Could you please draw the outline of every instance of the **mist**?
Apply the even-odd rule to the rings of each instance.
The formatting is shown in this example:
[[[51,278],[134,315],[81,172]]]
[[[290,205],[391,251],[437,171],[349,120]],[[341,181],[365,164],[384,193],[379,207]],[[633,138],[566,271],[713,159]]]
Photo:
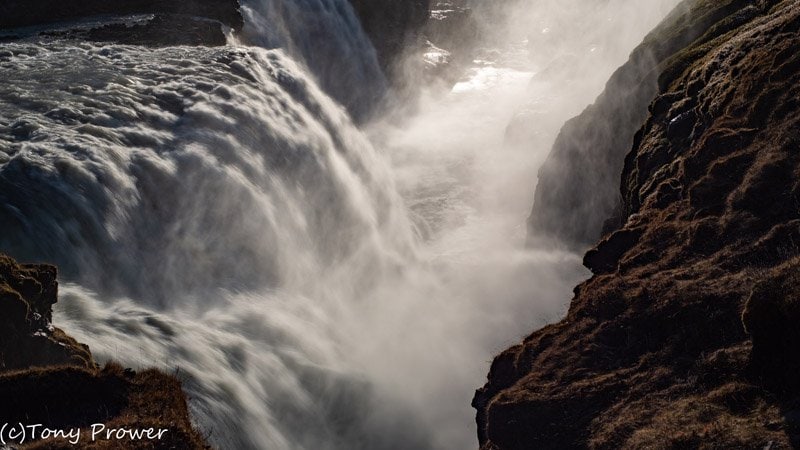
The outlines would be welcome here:
[[[526,234],[525,219],[532,205],[537,169],[544,161],[563,122],[579,113],[599,95],[611,73],[626,61],[630,52],[678,2],[672,1],[604,1],[471,2],[474,20],[480,25],[482,40],[463,76],[451,89],[430,88],[417,100],[415,112],[408,117],[371,123],[367,135],[391,164],[397,188],[405,201],[420,240],[423,266],[375,298],[385,297],[367,311],[366,329],[355,339],[361,364],[386,396],[408,403],[436,432],[435,448],[468,448],[474,445],[474,411],[468,406],[473,390],[482,384],[492,357],[534,330],[560,319],[566,311],[573,287],[589,273],[581,266],[582,253],[571,253],[555,242],[543,248],[525,248]]]

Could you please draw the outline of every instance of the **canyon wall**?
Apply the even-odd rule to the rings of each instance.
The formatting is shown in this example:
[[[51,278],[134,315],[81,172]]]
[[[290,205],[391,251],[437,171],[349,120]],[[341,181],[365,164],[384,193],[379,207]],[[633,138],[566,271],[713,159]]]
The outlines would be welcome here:
[[[581,115],[567,122],[560,132],[548,158],[540,170],[533,209],[528,222],[530,238],[539,242],[557,240],[573,248],[583,250],[591,246],[619,217],[621,205],[619,181],[625,155],[629,151],[634,135],[648,117],[648,106],[659,91],[660,66],[689,44],[696,41],[708,41],[724,31],[724,27],[715,26],[753,2],[742,0],[726,0],[712,3],[684,1],[633,51],[628,62],[614,73],[608,82],[604,91]],[[564,174],[580,174],[580,176],[564,176]],[[612,224],[604,223],[611,218]]]
[[[478,435],[482,449],[651,448],[791,448],[800,444],[800,408],[798,372],[800,306],[796,289],[800,263],[800,91],[800,1],[700,1],[685,2],[647,40],[642,48],[667,42],[670,51],[655,54],[656,72],[644,78],[651,86],[642,89],[640,76],[621,83],[631,95],[617,99],[622,74],[637,72],[636,57],[616,75],[599,101],[565,127],[550,159],[560,159],[561,186],[575,211],[557,210],[569,220],[598,215],[596,195],[585,196],[587,188],[601,186],[620,168],[613,196],[620,200],[605,198],[599,217],[608,217],[603,238],[584,258],[595,276],[577,287],[566,319],[536,332],[495,358],[486,385],[476,392]],[[598,238],[602,225],[597,221],[564,237],[581,242]],[[538,192],[533,227],[548,229],[541,199],[553,193]],[[591,143],[592,157],[577,152],[575,142]],[[691,43],[675,46],[674,36],[695,36]],[[553,185],[546,168],[538,189]],[[591,173],[597,163],[606,175]]]

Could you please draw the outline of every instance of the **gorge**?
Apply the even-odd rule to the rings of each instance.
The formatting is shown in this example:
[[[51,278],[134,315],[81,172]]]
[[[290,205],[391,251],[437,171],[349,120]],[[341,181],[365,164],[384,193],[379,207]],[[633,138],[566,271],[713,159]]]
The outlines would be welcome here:
[[[0,244],[0,251],[31,266],[0,256],[0,299],[5,328],[0,346],[0,422],[52,421],[52,427],[168,428],[166,441],[106,441],[86,448],[356,449],[723,448],[789,448],[797,444],[796,305],[793,294],[798,209],[795,198],[797,1],[616,0],[388,1],[332,0],[8,1],[0,5]],[[26,448],[72,448],[67,441],[26,442]]]

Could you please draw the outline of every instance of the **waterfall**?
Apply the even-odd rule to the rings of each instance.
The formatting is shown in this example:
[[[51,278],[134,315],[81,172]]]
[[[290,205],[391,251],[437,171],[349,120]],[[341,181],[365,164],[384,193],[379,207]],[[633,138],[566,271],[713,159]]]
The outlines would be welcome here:
[[[242,39],[248,43],[268,48],[282,48],[308,67],[325,91],[349,110],[356,117],[363,117],[388,88],[374,49],[366,36],[348,0],[244,0],[242,10],[246,20]]]
[[[63,278],[79,283],[63,288],[64,325],[91,344],[96,354],[134,364],[180,367],[191,394],[201,400],[192,405],[201,424],[214,432],[210,440],[225,448],[343,448],[388,437],[347,428],[366,427],[358,409],[343,414],[352,404],[368,400],[367,386],[339,363],[336,322],[342,302],[414,257],[414,245],[404,209],[386,166],[343,111],[320,91],[308,75],[281,51],[252,48],[168,48],[145,53],[134,48],[58,43],[5,45],[0,90],[0,248],[25,260],[45,260],[61,266]]]
[[[92,285],[131,294],[163,298],[220,287],[273,287],[300,281],[303,273],[345,263],[354,252],[408,254],[410,237],[404,226],[404,213],[388,173],[365,138],[353,126],[348,119],[283,52],[254,49],[164,49],[149,54],[120,47],[63,46],[7,45],[13,55],[0,70],[5,81],[0,91],[4,106],[2,132],[7,150],[0,180],[5,233],[0,238],[3,247],[16,254],[40,257],[58,263],[68,275],[82,279],[103,273]]]

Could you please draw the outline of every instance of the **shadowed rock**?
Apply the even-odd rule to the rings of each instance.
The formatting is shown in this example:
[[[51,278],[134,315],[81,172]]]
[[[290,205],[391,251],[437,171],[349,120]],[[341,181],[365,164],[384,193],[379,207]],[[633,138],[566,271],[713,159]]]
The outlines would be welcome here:
[[[218,21],[236,30],[240,30],[243,25],[243,19],[239,12],[238,0],[198,0],[176,1],[150,0],[120,0],[116,1],[100,0],[5,0],[0,5],[0,28],[9,28],[39,25],[101,15],[120,15],[161,13],[176,14],[204,17]]]
[[[0,371],[67,364],[90,368],[95,366],[89,349],[70,338],[59,329],[52,327],[52,305],[57,302],[58,285],[56,279],[56,268],[48,265],[20,265],[4,255],[0,256]]]
[[[89,30],[85,35],[86,39],[94,41],[112,42],[127,45],[142,45],[154,47],[161,46],[184,45],[196,45],[221,46],[226,44],[226,38],[218,23],[208,20],[177,15],[159,14],[144,23],[131,25],[121,24],[111,24]]]
[[[100,370],[86,345],[80,344],[52,325],[52,306],[57,300],[56,268],[48,265],[22,265],[0,253],[0,419],[7,423],[40,424],[44,427],[66,430],[81,428],[82,439],[76,445],[67,439],[50,439],[42,441],[40,436],[27,435],[25,449],[93,448],[98,449],[125,448],[172,448],[203,449],[208,447],[203,438],[192,426],[185,397],[179,379],[151,369],[138,373],[111,363]],[[92,443],[90,426],[103,423],[107,428],[141,429],[150,427],[167,430],[160,440],[100,439]],[[3,444],[13,444],[8,433]]]
[[[659,91],[659,77],[669,76],[668,66],[671,58],[693,41],[706,42],[726,32],[728,28],[724,22],[737,14],[744,14],[742,21],[753,14],[746,7],[752,2],[745,0],[726,0],[718,2],[683,2],[632,53],[628,62],[614,73],[599,98],[579,116],[567,122],[560,132],[548,158],[540,170],[533,209],[528,222],[530,240],[544,241],[557,240],[570,247],[584,250],[604,234],[619,226],[620,205],[619,182],[625,154],[630,150],[636,132],[648,117],[648,106]],[[681,119],[672,127],[676,130],[687,126],[685,120]]]
[[[360,20],[362,26],[372,42],[377,52],[379,60],[385,71],[390,72],[393,64],[409,44],[415,44],[418,37],[418,32],[427,20],[431,0],[349,0]]]
[[[800,245],[800,60],[800,1],[717,2],[698,0],[687,4],[697,16],[712,15],[719,17],[698,40],[677,51],[659,66],[659,88],[649,106],[649,117],[630,146],[614,147],[609,162],[629,151],[622,167],[621,202],[612,230],[617,229],[585,257],[596,276],[577,287],[566,319],[536,332],[495,359],[487,384],[476,392],[478,435],[483,449],[658,448],[792,448],[800,445],[800,393],[798,346]],[[617,109],[599,101],[593,114],[611,124]],[[596,150],[608,149],[618,138],[598,133],[595,137]]]
[[[13,0],[0,4],[0,28],[35,27],[32,29],[20,29],[7,33],[0,32],[0,42],[11,41],[33,36],[38,32],[38,36],[65,38],[133,45],[151,46],[196,45],[217,46],[226,44],[226,37],[222,29],[223,25],[238,31],[243,27],[243,20],[240,14],[238,0],[171,2],[147,0],[130,0],[114,2],[98,1],[59,1],[43,0],[21,1]],[[115,23],[99,26],[87,26],[78,21],[102,17]],[[123,23],[120,19],[136,14],[152,14],[152,17],[138,17],[134,23]],[[41,26],[44,31],[35,31]]]

